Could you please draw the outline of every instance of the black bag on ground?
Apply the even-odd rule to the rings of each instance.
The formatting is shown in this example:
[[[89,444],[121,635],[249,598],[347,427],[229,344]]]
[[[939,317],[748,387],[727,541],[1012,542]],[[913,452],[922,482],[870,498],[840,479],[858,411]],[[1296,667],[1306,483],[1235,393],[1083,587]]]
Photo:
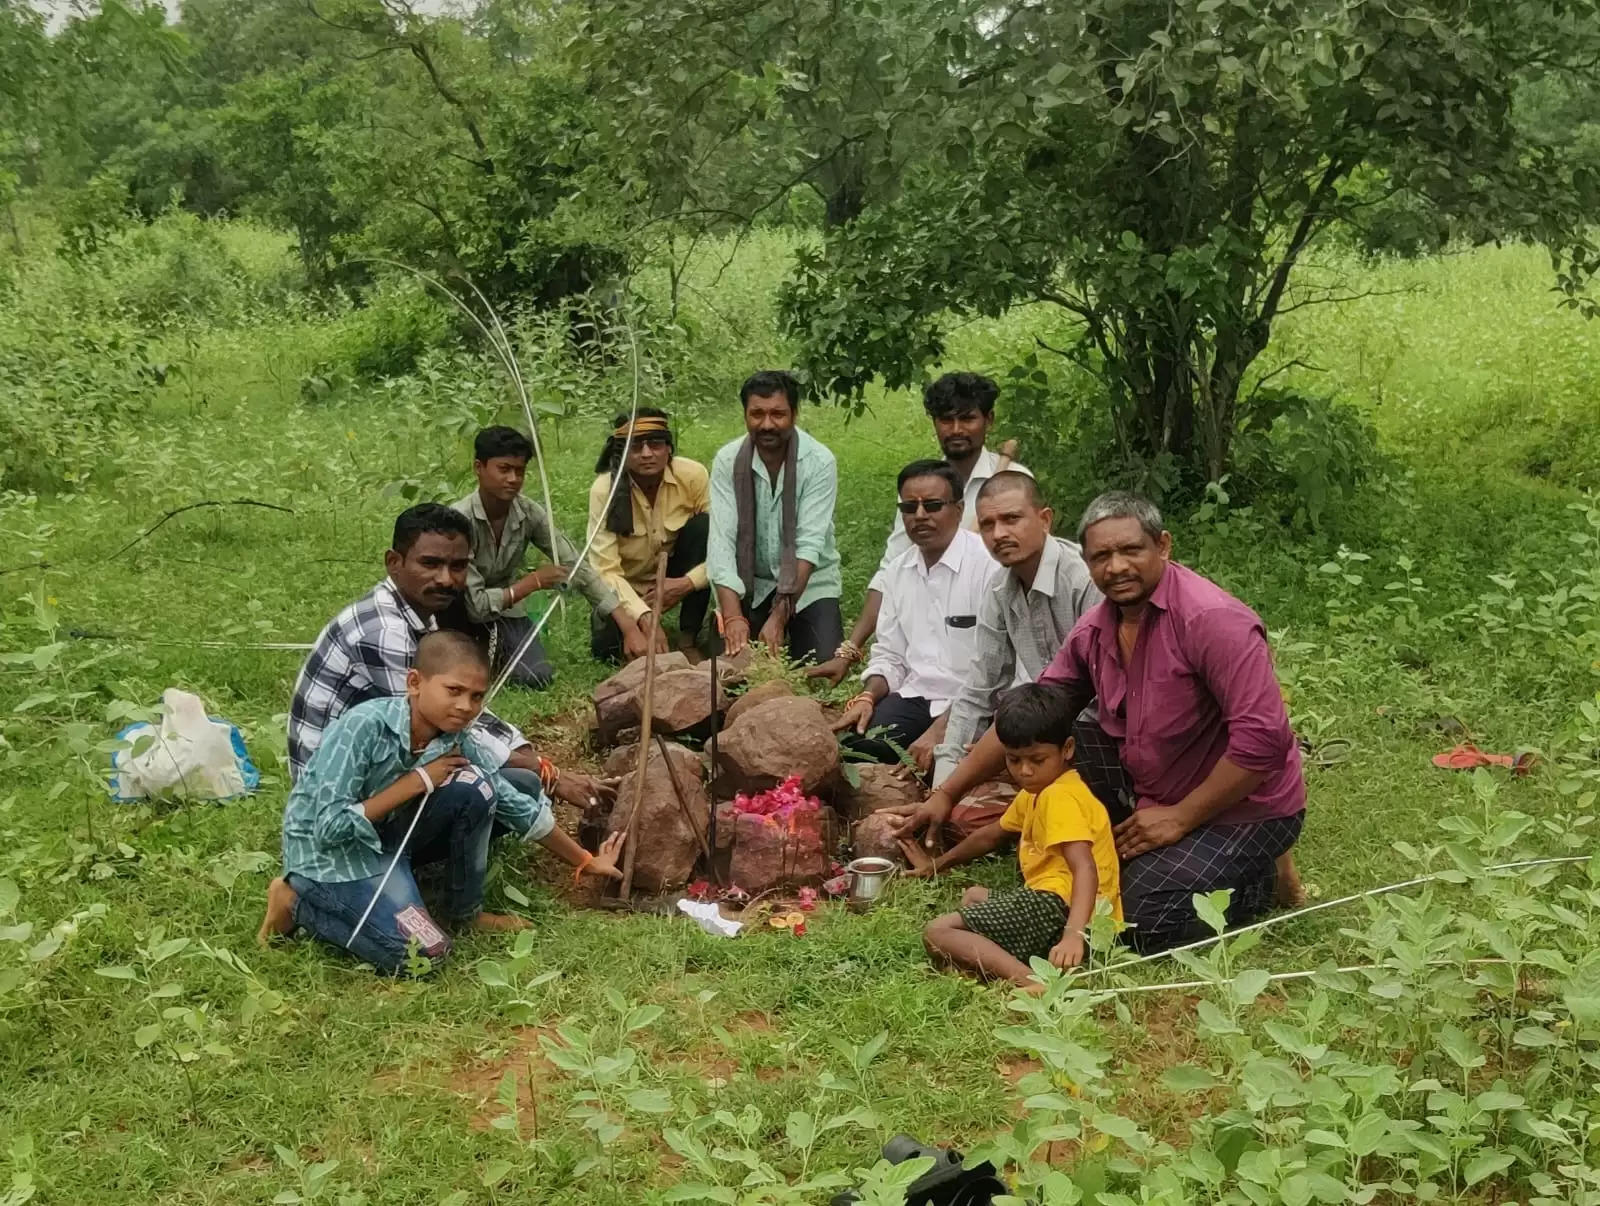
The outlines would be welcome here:
[[[995,1196],[1010,1193],[991,1163],[985,1162],[971,1169],[963,1168],[963,1158],[959,1152],[927,1147],[908,1135],[897,1135],[882,1148],[883,1158],[893,1165],[921,1157],[933,1157],[935,1165],[908,1188],[905,1200],[908,1206],[990,1206]],[[832,1206],[851,1206],[859,1200],[855,1192],[847,1191],[832,1199]]]

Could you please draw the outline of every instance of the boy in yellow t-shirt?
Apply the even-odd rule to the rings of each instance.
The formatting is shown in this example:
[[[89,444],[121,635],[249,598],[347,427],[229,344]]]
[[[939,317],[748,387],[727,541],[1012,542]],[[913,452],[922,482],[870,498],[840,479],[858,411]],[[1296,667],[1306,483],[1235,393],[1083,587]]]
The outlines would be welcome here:
[[[1021,789],[1002,819],[978,831],[914,874],[931,874],[992,852],[1012,833],[1019,837],[1019,861],[1026,886],[994,895],[979,885],[966,890],[960,911],[938,916],[924,930],[924,944],[934,961],[984,979],[1001,978],[1023,987],[1039,988],[1027,961],[1036,955],[1063,969],[1078,966],[1086,957],[1085,933],[1099,897],[1110,901],[1114,916],[1121,917],[1118,861],[1107,811],[1072,767],[1072,720],[1058,691],[1045,685],[1025,684],[1004,694],[993,719],[996,734],[1005,747],[1008,772]]]

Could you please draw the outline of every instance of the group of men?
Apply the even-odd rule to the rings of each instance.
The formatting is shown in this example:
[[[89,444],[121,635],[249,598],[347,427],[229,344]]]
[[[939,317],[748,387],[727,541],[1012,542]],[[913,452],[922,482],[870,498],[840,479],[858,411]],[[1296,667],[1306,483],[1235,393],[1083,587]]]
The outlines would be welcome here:
[[[649,407],[615,417],[600,453],[589,501],[587,556],[581,556],[524,488],[532,444],[513,428],[487,428],[474,441],[475,492],[450,507],[422,503],[398,517],[383,581],[325,627],[296,682],[288,727],[291,774],[298,785],[340,714],[368,701],[422,693],[414,670],[420,643],[435,630],[457,631],[480,650],[485,668],[537,689],[555,677],[528,612],[531,595],[568,585],[590,604],[592,655],[614,661],[669,647],[668,615],[677,610],[676,641],[684,648],[716,642],[731,655],[760,640],[835,685],[861,666],[861,686],[837,725],[859,756],[897,763],[930,781],[932,793],[897,819],[907,846],[919,835],[931,849],[962,835],[960,802],[974,787],[1003,775],[1005,754],[990,725],[1004,692],[1026,682],[1050,684],[1072,717],[1076,767],[1113,822],[1124,913],[1136,946],[1158,950],[1197,935],[1192,893],[1232,888],[1231,922],[1244,922],[1296,887],[1291,853],[1306,805],[1301,765],[1259,617],[1211,582],[1170,560],[1171,538],[1152,504],[1125,493],[1102,494],[1081,517],[1076,542],[1052,535],[1053,514],[1028,471],[987,448],[999,389],[979,374],[950,373],[926,387],[925,402],[941,457],[911,461],[900,473],[889,536],[860,617],[845,638],[834,518],[838,476],[834,454],[798,426],[799,386],[787,372],[759,372],[739,390],[747,434],[720,448],[709,467],[678,454],[669,415]],[[611,798],[611,784],[542,759],[519,732],[484,710],[470,726],[474,756],[515,806],[494,810],[495,827],[537,837],[585,873],[584,855],[550,838],[549,797],[591,808]],[[290,875],[263,932],[289,932],[298,920]],[[403,834],[354,826],[369,850],[400,850]],[[451,732],[449,717],[413,732],[414,740]],[[351,882],[370,880],[370,858],[346,867]],[[407,931],[388,922],[390,964]],[[353,909],[360,891],[314,907]],[[543,551],[549,564],[527,570],[529,545]],[[432,660],[456,665],[440,642]],[[324,876],[344,863],[319,859]]]

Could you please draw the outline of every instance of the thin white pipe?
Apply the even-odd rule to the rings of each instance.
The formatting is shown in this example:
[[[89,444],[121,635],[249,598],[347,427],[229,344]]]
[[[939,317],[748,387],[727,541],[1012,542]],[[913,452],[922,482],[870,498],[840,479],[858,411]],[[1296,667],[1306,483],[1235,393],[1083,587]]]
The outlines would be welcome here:
[[[347,951],[366,924],[402,856],[426,805],[434,790],[431,788],[424,793],[400,843],[372,898],[346,942]]]
[[[636,336],[631,323],[624,318],[624,325],[629,337],[633,372],[633,392],[627,435],[623,446],[619,470],[613,473],[611,487],[601,516],[607,515],[622,480],[626,477],[625,466],[632,444],[634,424],[637,418],[641,390],[639,356]],[[536,640],[562,599],[564,584],[552,603],[506,661],[502,670],[491,685],[485,700],[486,707],[508,681],[512,671],[530,646]],[[590,533],[574,565],[583,564],[603,523],[603,519]]]
[[[1202,948],[1218,942],[1325,909],[1438,880],[1445,872],[1436,872],[1399,883],[1387,885],[1269,917],[1259,922],[1205,938],[1188,944],[1132,959],[1104,965],[1081,973],[1085,976],[1112,970],[1121,971],[1188,951]],[[1522,860],[1489,866],[1485,869],[1490,871],[1590,861],[1588,856],[1564,856],[1551,858]]]
[[[1204,980],[1125,986],[1114,988],[1081,990],[1094,994],[1096,998],[1109,998],[1129,994],[1212,987],[1232,984],[1237,977],[1218,980]],[[1452,966],[1503,965],[1509,961],[1499,958],[1468,959],[1459,964],[1451,960],[1429,961],[1425,966],[1434,967]],[[1269,983],[1310,978],[1322,973],[1325,968],[1274,973],[1268,976]],[[1333,970],[1342,974],[1383,969],[1389,966],[1384,964],[1368,964],[1338,967]],[[1088,975],[1091,971],[1085,971],[1080,975]]]

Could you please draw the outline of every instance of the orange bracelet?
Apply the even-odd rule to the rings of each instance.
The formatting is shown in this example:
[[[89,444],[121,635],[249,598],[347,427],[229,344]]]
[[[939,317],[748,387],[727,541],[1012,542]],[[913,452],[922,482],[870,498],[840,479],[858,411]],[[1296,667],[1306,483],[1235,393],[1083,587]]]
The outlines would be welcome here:
[[[594,856],[591,852],[585,851],[583,859],[577,866],[574,871],[573,880],[574,884],[579,883],[583,874],[586,869],[594,860]]]

